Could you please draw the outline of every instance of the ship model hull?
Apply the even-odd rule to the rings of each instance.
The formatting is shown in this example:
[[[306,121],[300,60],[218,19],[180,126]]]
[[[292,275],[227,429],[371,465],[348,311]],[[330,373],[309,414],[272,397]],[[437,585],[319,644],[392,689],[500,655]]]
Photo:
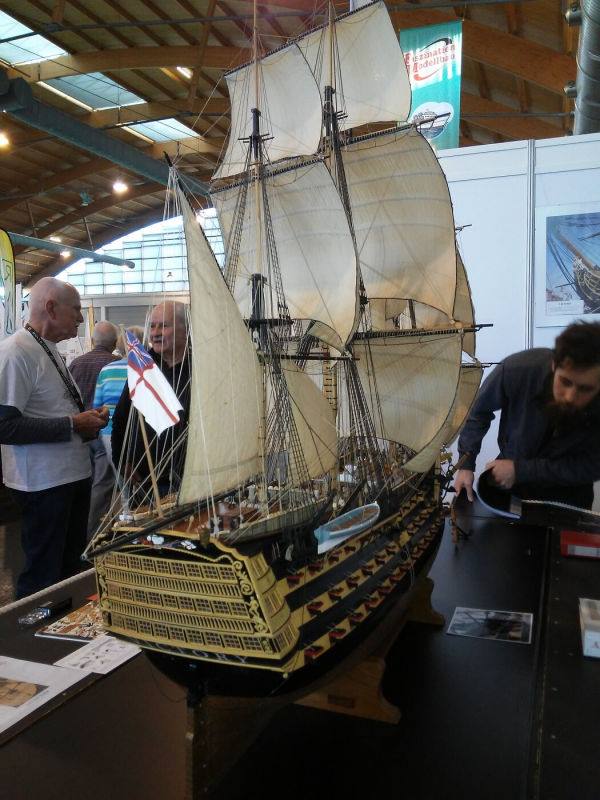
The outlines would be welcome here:
[[[374,527],[348,538],[319,556],[312,529],[291,532],[301,555],[296,558],[267,539],[233,547],[212,543],[205,547],[161,530],[158,545],[140,540],[96,559],[97,581],[104,625],[109,632],[145,648],[154,663],[176,682],[204,693],[243,696],[284,695],[310,688],[326,675],[373,651],[381,640],[393,638],[420,578],[426,575],[438,549],[444,525],[436,479],[431,474],[416,492],[393,497]]]

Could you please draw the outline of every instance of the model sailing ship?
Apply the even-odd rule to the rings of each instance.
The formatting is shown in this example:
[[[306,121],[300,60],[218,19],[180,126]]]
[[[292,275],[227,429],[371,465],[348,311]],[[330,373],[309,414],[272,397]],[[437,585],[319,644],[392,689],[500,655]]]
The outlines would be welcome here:
[[[453,214],[447,184],[433,150],[413,125],[390,126],[409,115],[410,91],[402,54],[384,4],[380,1],[343,16],[228,75],[232,125],[228,148],[212,183],[212,197],[225,240],[226,264],[222,274],[174,174],[171,189],[183,216],[191,293],[190,342],[193,365],[185,470],[174,504],[149,499],[102,527],[87,550],[95,564],[104,625],[112,633],[150,650],[183,681],[209,683],[213,691],[251,694],[276,693],[307,686],[377,634],[388,614],[405,602],[435,556],[443,528],[439,466],[440,448],[454,438],[477,390],[482,369],[474,359],[474,320],[467,279],[455,246]],[[354,137],[353,130],[373,124],[377,132]]]

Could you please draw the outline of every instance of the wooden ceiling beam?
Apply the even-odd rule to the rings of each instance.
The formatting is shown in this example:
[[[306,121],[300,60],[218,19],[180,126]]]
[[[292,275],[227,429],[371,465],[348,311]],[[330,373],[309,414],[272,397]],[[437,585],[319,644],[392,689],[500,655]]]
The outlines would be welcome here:
[[[70,5],[91,21],[98,24],[103,24],[102,18],[85,7],[77,0],[69,0]],[[164,91],[164,88],[141,70],[132,70],[136,76],[156,89],[157,88],[164,94],[169,94]],[[108,27],[107,30],[116,40],[128,48],[133,46],[133,41],[125,35]],[[108,69],[105,74],[112,79],[119,83],[125,89],[132,92],[134,94],[139,95],[139,91],[135,89],[124,80],[122,76],[113,76]],[[99,49],[99,42],[87,34],[79,31],[77,34],[96,51]]]
[[[475,62],[475,65],[477,73],[477,81],[478,85],[479,93],[482,98],[489,99],[490,97],[490,92],[484,65],[480,62]]]
[[[280,39],[285,40],[289,37],[276,18],[268,18],[267,16],[267,21],[275,33]],[[266,5],[257,4],[258,15],[265,17],[269,13]]]
[[[232,46],[230,41],[223,35],[219,29],[211,25],[205,25],[204,27],[210,27],[210,33],[222,46]],[[191,17],[196,17],[198,13],[196,8],[186,0],[175,0]],[[216,3],[210,0],[205,16],[209,17],[213,16]]]
[[[54,5],[52,11],[52,21],[59,24],[63,22],[65,4],[65,0],[55,0]]]
[[[173,18],[173,13],[168,13],[151,0],[144,0],[144,5],[148,8],[160,19],[164,20],[166,24],[180,36],[183,40],[189,44],[198,47],[199,41],[194,35],[190,34],[189,29],[179,24],[168,21]]]
[[[541,139],[559,137],[562,133],[561,129],[546,122],[539,118],[531,117],[506,117],[502,115],[516,110],[490,100],[466,93],[462,93],[461,98],[461,114],[498,114],[498,117],[467,117],[468,127],[475,126],[480,127],[514,140]]]
[[[190,137],[185,139],[156,142],[148,147],[145,152],[155,158],[162,159],[166,152],[169,156],[190,155],[195,154],[205,156],[210,155],[214,156],[211,163],[220,155],[223,148],[224,139],[207,140],[200,138]]]
[[[529,97],[529,93],[527,87],[527,83],[523,79],[519,78],[515,78],[516,87],[520,110],[523,111],[528,111],[530,106]]]
[[[188,90],[188,107],[192,110],[197,95],[200,81],[204,74],[199,65],[193,69]],[[198,47],[200,55],[200,60],[202,63],[207,45],[209,36],[211,31],[211,23],[206,23],[203,27]],[[216,0],[209,0],[207,11],[207,15],[212,16],[216,5]]]
[[[130,22],[136,22],[137,18],[132,14],[131,14],[118,3],[113,0],[102,0],[118,14],[126,20]],[[150,27],[145,27],[140,29],[147,38],[151,39],[154,43],[160,47],[166,44],[163,38]],[[149,5],[145,1],[143,5]]]
[[[30,82],[47,81],[53,78],[107,71],[116,72],[123,70],[183,66],[192,68],[199,66],[204,68],[225,69],[243,64],[251,58],[251,51],[247,49],[217,46],[206,46],[201,64],[197,46],[166,46],[154,47],[148,46],[100,50],[69,56],[61,56],[58,60],[41,62],[33,65],[23,65],[8,69],[10,77],[23,77]]]
[[[106,209],[115,207],[134,199],[166,190],[160,184],[148,182],[132,188],[124,195],[109,194],[89,205],[78,208],[43,226],[37,226],[37,235],[41,238],[47,237],[60,231],[72,224],[80,221]],[[15,252],[22,252],[23,248],[15,248]]]
[[[467,136],[461,135],[459,139],[459,147],[477,146],[481,144],[481,143]]]
[[[79,180],[91,174],[95,174],[111,168],[114,166],[110,161],[100,158],[95,158],[66,170],[64,170],[34,183],[29,188],[26,183],[21,189],[22,193],[27,193],[31,190],[31,196],[35,196],[49,191],[54,188],[66,185],[72,181]],[[20,204],[24,202],[26,198],[21,197],[13,199],[9,198],[0,202],[0,212]]]
[[[522,22],[521,17],[521,6],[513,2],[505,4],[505,12],[507,23],[508,32],[513,35],[519,36],[521,32],[521,26]]]
[[[183,112],[206,115],[219,115],[227,114],[230,109],[230,103],[228,98],[195,98],[191,106],[187,99],[178,99],[166,102],[152,102],[95,111],[79,116],[78,120],[95,127],[109,127],[121,124],[140,123],[179,116]]]
[[[470,20],[464,20],[463,25],[463,55],[474,60],[514,75],[557,94],[563,95],[563,88],[566,82],[575,79],[577,69],[575,59],[570,56],[534,42]],[[424,25],[455,21],[455,17],[448,13],[431,9],[420,11],[416,5],[415,11],[390,12],[396,30]]]
[[[244,20],[234,20],[232,22],[242,33],[251,44],[253,37],[253,31],[251,25]],[[217,0],[217,5],[225,15],[235,16],[235,12],[233,10],[227,3],[222,0]]]

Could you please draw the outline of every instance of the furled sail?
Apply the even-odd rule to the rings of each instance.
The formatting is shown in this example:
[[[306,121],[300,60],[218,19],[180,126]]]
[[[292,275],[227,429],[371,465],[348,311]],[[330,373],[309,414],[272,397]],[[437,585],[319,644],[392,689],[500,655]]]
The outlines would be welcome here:
[[[359,319],[357,256],[344,207],[330,174],[322,162],[316,161],[296,168],[265,175],[266,187],[273,237],[276,243],[278,263],[290,315],[295,319],[314,320],[322,324],[321,337],[340,350],[355,332]],[[246,207],[243,231],[239,242],[237,278],[234,293],[243,316],[249,317],[251,309],[250,276],[260,270],[269,281],[268,267],[257,256],[256,217],[255,208],[249,200]],[[231,232],[240,188],[236,186],[214,192],[212,196],[224,236],[226,254],[230,253],[233,246]],[[267,309],[271,313],[277,315],[277,309]],[[248,191],[249,199],[255,193]]]
[[[483,370],[479,364],[462,366],[456,396],[447,418],[441,429],[428,445],[404,465],[405,469],[421,473],[426,472],[435,462],[440,452],[441,448],[451,443],[457,434],[468,414],[478,390]]]
[[[395,32],[384,3],[380,2],[362,8],[335,21],[335,83],[337,108],[345,114],[339,121],[341,129],[348,129],[372,122],[385,121],[397,122],[406,120],[410,114],[411,96],[409,80],[398,38]],[[329,28],[325,26],[298,39],[297,43],[314,73],[323,93],[324,87],[330,84],[330,50],[328,42]]]
[[[262,412],[262,379],[258,358],[250,336],[206,239],[186,200],[181,196],[181,203],[186,241],[191,300],[191,345],[193,360],[191,403],[187,453],[180,495],[180,502],[191,501],[242,485],[249,477],[258,473],[260,466],[258,434]]]
[[[264,143],[268,160],[273,161],[286,157],[315,154],[319,145],[322,125],[321,102],[318,86],[305,58],[295,43],[265,57],[258,62],[258,76],[259,84],[258,107],[261,112],[261,132],[273,138],[266,139]],[[245,170],[248,150],[248,137],[252,129],[251,109],[256,107],[256,70],[253,63],[226,75],[231,105],[231,126],[227,149],[222,162],[213,177],[217,179],[240,173]]]
[[[457,278],[456,255],[452,206],[445,177],[429,144],[415,128],[356,140],[343,149],[343,154],[362,278],[369,298],[403,299],[409,298],[440,310],[450,317],[453,313]]]
[[[296,429],[310,477],[315,478],[330,472],[337,462],[337,436],[335,416],[330,404],[308,374],[299,369],[292,361],[286,361],[283,367],[292,405],[292,411]]]
[[[358,360],[358,368],[365,395],[378,437],[401,443],[418,452],[424,448],[441,429],[447,419],[455,399],[460,375],[461,333],[435,334],[423,336],[386,336],[371,338],[368,342],[360,341],[353,342],[353,351]]]

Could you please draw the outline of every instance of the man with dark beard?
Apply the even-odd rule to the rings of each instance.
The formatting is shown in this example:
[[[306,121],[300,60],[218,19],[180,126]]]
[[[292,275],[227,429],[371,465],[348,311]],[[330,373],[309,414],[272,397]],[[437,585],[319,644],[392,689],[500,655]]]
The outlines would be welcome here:
[[[580,321],[569,326],[556,338],[554,350],[538,348],[511,355],[498,364],[482,385],[458,441],[459,455],[465,458],[455,477],[455,491],[465,490],[469,500],[473,500],[473,486],[475,463],[483,439],[497,411],[501,411],[498,437],[499,455],[486,465],[491,479],[500,487],[522,498],[553,500],[591,509],[593,499],[593,482],[600,479],[600,324]]]

